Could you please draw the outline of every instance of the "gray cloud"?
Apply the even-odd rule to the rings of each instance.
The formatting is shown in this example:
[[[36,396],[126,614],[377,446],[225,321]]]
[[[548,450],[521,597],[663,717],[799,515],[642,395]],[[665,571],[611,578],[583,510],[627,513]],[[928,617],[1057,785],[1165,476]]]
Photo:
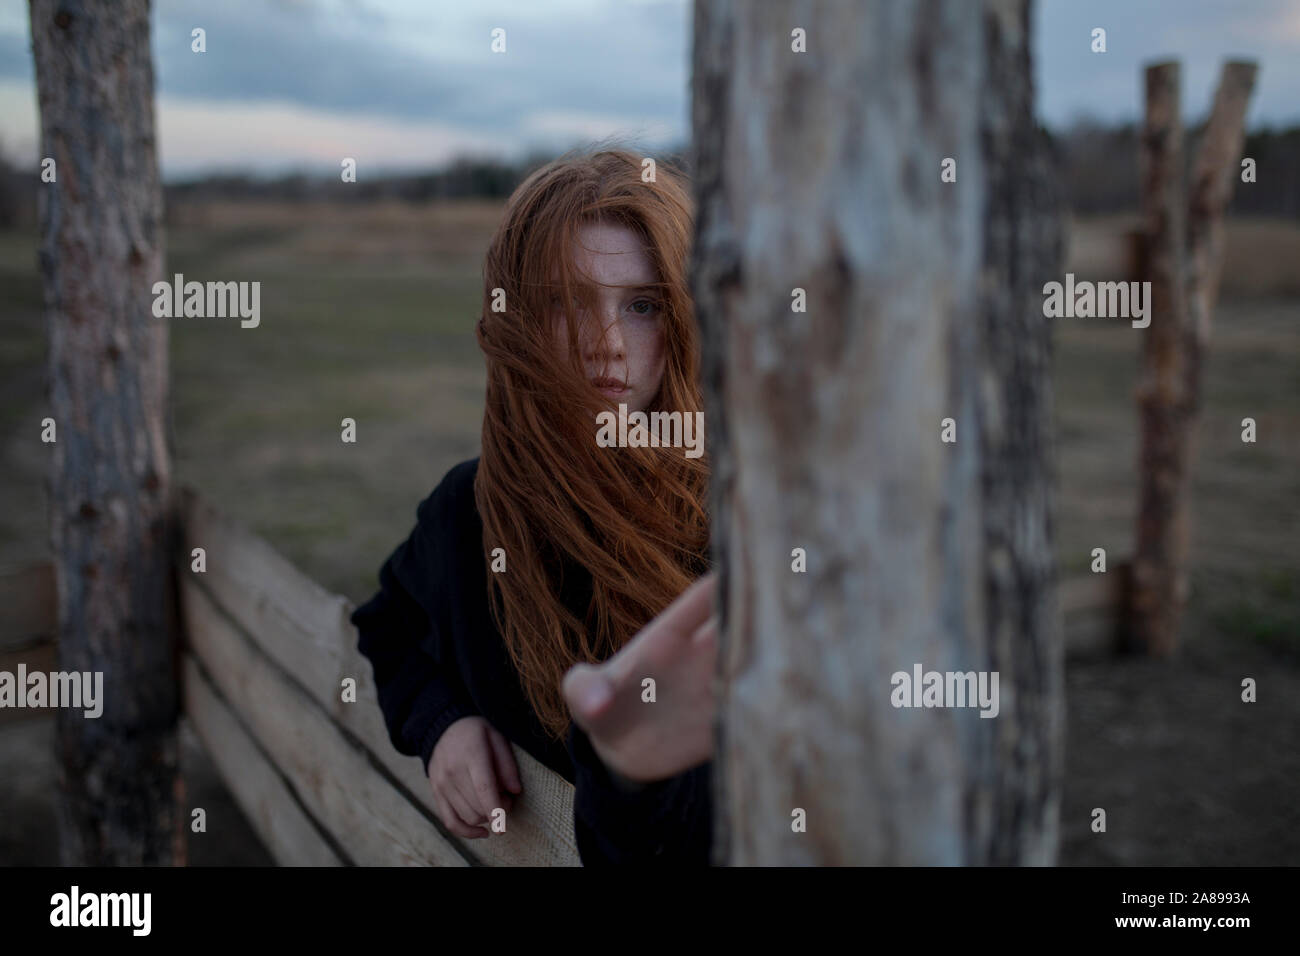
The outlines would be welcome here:
[[[1261,69],[1247,122],[1294,122],[1300,119],[1300,8],[1294,0],[1169,0],[1157,3],[1128,0],[1095,0],[1086,4],[1062,0],[1046,0],[1036,5],[1035,52],[1040,114],[1053,124],[1061,124],[1083,114],[1106,120],[1136,120],[1142,112],[1142,70],[1148,62],[1173,58],[1182,62],[1182,103],[1187,116],[1201,118],[1208,110],[1222,60],[1241,56],[1259,61]],[[1093,27],[1106,28],[1108,53],[1093,53],[1089,47]]]
[[[445,2],[400,0],[156,0],[153,39],[159,93],[173,101],[244,106],[281,104],[336,117],[344,126],[358,116],[417,131],[435,126],[453,137],[527,147],[581,128],[668,129],[678,141],[687,139],[691,0],[561,0],[559,7],[516,0]],[[1222,58],[1244,54],[1260,59],[1262,70],[1248,119],[1251,124],[1300,121],[1300,7],[1292,0],[1149,0],[1137,4],[1129,0],[1043,0],[1035,5],[1035,50],[1039,113],[1052,126],[1061,126],[1082,113],[1104,120],[1135,120],[1141,113],[1141,68],[1151,59],[1174,56],[1184,63],[1184,106],[1189,117],[1204,116]],[[33,76],[25,9],[0,10],[0,79],[30,83]],[[1109,53],[1096,55],[1088,49],[1093,26],[1107,28]],[[500,56],[489,51],[490,31],[499,25],[507,30],[508,52]],[[207,53],[190,52],[190,30],[197,25],[207,30]],[[0,137],[27,121],[0,120]],[[815,23],[810,25],[809,42],[818,42]]]
[[[685,113],[686,22],[681,3],[600,9],[585,21],[491,18],[490,12],[461,13],[441,27],[435,48],[453,55],[418,52],[419,31],[436,29],[427,21],[413,21],[409,44],[393,43],[391,31],[404,29],[402,20],[357,3],[349,6],[347,15],[326,17],[315,4],[282,0],[269,5],[207,4],[186,0],[161,7],[154,29],[160,92],[213,101],[285,101],[317,109],[413,120],[431,119],[475,130],[503,131],[541,110],[571,110],[628,116],[630,120],[680,123]],[[497,25],[507,28],[507,54],[489,52],[490,29]],[[206,29],[207,53],[190,52],[190,29],[196,25]]]

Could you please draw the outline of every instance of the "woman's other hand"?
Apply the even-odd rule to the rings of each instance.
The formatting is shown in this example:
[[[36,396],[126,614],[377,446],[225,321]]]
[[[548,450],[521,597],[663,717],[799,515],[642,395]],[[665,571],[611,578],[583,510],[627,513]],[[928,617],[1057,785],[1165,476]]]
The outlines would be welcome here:
[[[467,716],[454,721],[441,735],[429,760],[428,775],[437,815],[449,832],[469,840],[490,836],[491,815],[496,808],[503,808],[508,814],[513,804],[512,794],[519,794],[522,790],[517,766],[507,740],[482,716]]]

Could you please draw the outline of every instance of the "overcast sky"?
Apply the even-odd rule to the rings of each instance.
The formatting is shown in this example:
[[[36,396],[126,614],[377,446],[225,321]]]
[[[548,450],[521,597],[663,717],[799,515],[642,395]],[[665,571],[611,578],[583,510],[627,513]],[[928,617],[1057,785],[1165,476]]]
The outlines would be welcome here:
[[[217,169],[271,172],[300,167],[337,169],[343,155],[370,169],[428,167],[463,153],[517,155],[531,148],[560,150],[580,141],[616,134],[651,149],[688,140],[691,2],[683,0],[155,0],[153,32],[161,158],[168,179]],[[1141,65],[1155,58],[1177,57],[1183,61],[1184,103],[1190,119],[1205,114],[1222,59],[1242,55],[1258,59],[1262,70],[1248,118],[1249,126],[1300,124],[1300,0],[1040,0],[1037,7],[1035,52],[1039,113],[1054,128],[1085,114],[1103,120],[1138,118]],[[0,0],[0,143],[11,158],[36,163],[38,128],[26,0]],[[1106,28],[1108,53],[1091,53],[1091,30]],[[191,53],[190,30],[206,29],[207,53]],[[491,53],[491,30],[506,29],[507,54]],[[816,23],[804,24],[810,45],[816,43]]]

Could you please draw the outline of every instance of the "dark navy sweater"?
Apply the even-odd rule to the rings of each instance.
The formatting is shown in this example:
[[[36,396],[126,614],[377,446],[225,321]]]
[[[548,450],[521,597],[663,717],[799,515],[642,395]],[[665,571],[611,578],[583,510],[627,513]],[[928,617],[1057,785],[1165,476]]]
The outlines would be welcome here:
[[[502,734],[575,786],[574,813],[575,839],[583,865],[660,863],[708,865],[711,840],[710,763],[705,763],[676,776],[628,790],[613,779],[583,731],[572,722],[563,742],[549,738],[525,697],[522,685],[489,611],[482,524],[474,499],[473,484],[478,458],[456,465],[417,509],[417,526],[380,567],[378,592],[350,616],[359,636],[358,649],[372,664],[379,702],[391,741],[400,753],[420,757],[426,770],[440,735],[459,717],[480,715]],[[577,566],[565,568],[561,600],[584,621],[591,594],[589,573]]]

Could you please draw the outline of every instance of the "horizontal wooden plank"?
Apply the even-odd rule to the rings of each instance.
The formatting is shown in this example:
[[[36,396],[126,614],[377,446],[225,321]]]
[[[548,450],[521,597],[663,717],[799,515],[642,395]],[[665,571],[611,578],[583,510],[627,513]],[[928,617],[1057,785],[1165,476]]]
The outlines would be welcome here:
[[[56,644],[48,639],[13,650],[0,650],[0,670],[16,674],[20,663],[25,665],[28,673],[40,672],[49,673],[57,669]],[[53,708],[0,707],[0,724],[13,723],[54,714]]]
[[[39,562],[24,566],[0,568],[0,651],[10,650],[53,639],[57,631],[57,584],[53,565],[49,562]]]
[[[315,820],[319,821],[353,862],[362,865],[468,865],[468,861],[420,810],[375,768],[365,750],[350,740],[318,705],[274,667],[234,625],[224,616],[193,577],[181,578],[183,616],[189,645],[213,683]]]
[[[349,619],[354,606],[345,597],[327,592],[264,541],[212,507],[189,487],[182,489],[183,545],[179,575],[201,578],[203,586],[265,654],[298,680],[309,695],[352,735],[433,814],[435,806],[419,759],[397,754],[389,740],[375,694],[371,664],[356,650],[357,634]],[[580,866],[573,830],[573,786],[518,746],[512,746],[524,791],[515,801],[504,834],[466,842],[461,850],[487,865]],[[196,546],[205,548],[206,571],[198,576],[190,568],[189,554]],[[341,684],[347,676],[356,680],[357,702],[342,701]]]
[[[288,866],[338,866],[343,862],[319,831],[271,762],[267,760],[204,675],[193,655],[185,653],[182,664],[182,688],[184,711],[226,785],[277,863]],[[221,822],[208,814],[208,832],[201,839],[221,839]]]

